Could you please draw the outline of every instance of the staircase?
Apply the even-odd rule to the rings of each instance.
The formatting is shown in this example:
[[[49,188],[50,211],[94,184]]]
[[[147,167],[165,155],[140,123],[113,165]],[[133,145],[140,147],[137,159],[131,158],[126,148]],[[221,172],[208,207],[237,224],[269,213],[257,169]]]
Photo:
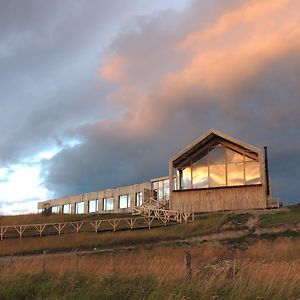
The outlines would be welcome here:
[[[134,215],[140,215],[152,219],[157,219],[162,221],[165,225],[169,221],[175,221],[179,223],[191,221],[194,221],[194,213],[190,212],[189,213],[185,212],[175,211],[169,210],[169,199],[162,199],[158,200],[152,197],[152,196],[148,191],[143,194],[146,196],[142,205],[140,206],[134,206],[132,213]]]

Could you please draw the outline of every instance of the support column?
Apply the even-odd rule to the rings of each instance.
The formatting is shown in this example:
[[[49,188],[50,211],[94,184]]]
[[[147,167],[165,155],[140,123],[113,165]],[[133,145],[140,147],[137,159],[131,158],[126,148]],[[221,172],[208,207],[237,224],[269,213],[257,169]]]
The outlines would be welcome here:
[[[137,193],[133,192],[135,193],[131,193],[130,196],[130,211],[133,212],[133,208],[135,205],[135,194]]]
[[[172,198],[174,186],[174,173],[173,162],[171,161],[169,161],[169,190],[170,188],[169,195],[169,209],[172,209],[173,208],[172,203]]]
[[[75,208],[75,203],[71,203],[71,214],[75,214],[76,213]]]
[[[112,196],[114,200],[113,201],[114,205],[113,210],[114,213],[118,213],[119,209],[119,194],[115,195],[117,194],[113,194],[113,196]]]
[[[89,213],[89,202],[90,201],[86,200],[84,202],[84,213],[87,214]]]

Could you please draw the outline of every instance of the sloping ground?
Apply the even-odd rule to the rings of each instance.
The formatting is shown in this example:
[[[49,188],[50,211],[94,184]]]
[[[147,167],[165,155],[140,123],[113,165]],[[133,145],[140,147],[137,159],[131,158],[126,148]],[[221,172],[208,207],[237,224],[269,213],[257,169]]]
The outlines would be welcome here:
[[[0,299],[123,299],[228,299],[232,300],[251,299],[300,299],[300,211],[297,206],[278,211],[256,211],[197,215],[195,222],[145,230],[98,233],[67,234],[60,236],[52,236],[18,239],[9,239],[0,241],[0,255],[8,254],[13,249],[13,256],[3,256],[0,260]],[[34,252],[40,255],[15,256],[15,253],[28,254]],[[115,249],[119,251],[97,253],[98,249],[102,251]],[[187,252],[190,256],[190,268],[186,262]],[[73,253],[70,250],[75,248],[81,251]],[[48,252],[44,255],[39,254],[44,250]]]
[[[245,247],[258,239],[273,239],[279,236],[298,236],[300,225],[300,210],[298,205],[280,210],[217,213],[211,214],[200,214],[195,216],[195,222],[186,224],[181,224],[151,229],[150,231],[146,229],[130,231],[131,230],[125,230],[121,232],[109,232],[97,233],[85,232],[78,234],[68,234],[38,237],[29,237],[21,240],[11,239],[5,239],[0,242],[0,255],[8,255],[12,252],[16,254],[29,254],[40,253],[44,251],[48,252],[67,252],[75,249],[81,251],[92,251],[107,250],[116,248],[129,247],[133,248],[147,245],[163,243],[172,244],[198,244],[207,241],[222,241],[233,247]],[[91,215],[72,216],[70,215],[65,218],[91,218],[96,217]],[[33,217],[40,218],[44,216],[30,216],[29,218],[31,223]],[[65,217],[60,215],[55,215],[50,218],[60,218]],[[15,217],[14,222],[19,222],[18,217]],[[106,216],[112,218],[112,213]],[[19,218],[26,218],[25,215]]]
[[[47,215],[40,213],[42,214],[30,214],[10,216],[0,216],[0,226],[13,225],[41,224],[47,223],[72,222],[86,220],[92,220],[96,218],[100,218],[98,214],[53,214]],[[104,219],[117,218],[121,218],[132,217],[132,214],[101,214],[101,218]]]

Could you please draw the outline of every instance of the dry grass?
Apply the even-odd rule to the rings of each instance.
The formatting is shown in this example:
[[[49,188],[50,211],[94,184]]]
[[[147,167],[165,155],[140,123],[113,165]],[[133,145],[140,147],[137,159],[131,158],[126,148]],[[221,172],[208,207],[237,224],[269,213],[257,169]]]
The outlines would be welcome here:
[[[185,250],[191,253],[193,264],[193,272],[194,276],[200,273],[203,267],[221,260],[229,261],[236,260],[238,265],[267,266],[294,266],[296,269],[300,267],[300,240],[286,238],[280,239],[275,242],[265,241],[259,241],[252,245],[248,249],[233,251],[219,244],[212,244],[189,247],[181,247],[159,246],[148,249],[142,249],[104,253],[99,254],[77,255],[76,258],[76,253],[64,255],[46,255],[46,270],[58,274],[62,274],[68,271],[73,272],[76,268],[76,262],[78,261],[79,270],[81,274],[94,274],[95,276],[104,277],[110,275],[114,272],[122,276],[140,276],[149,273],[162,280],[180,278],[184,274],[183,264]],[[0,276],[14,276],[18,273],[34,273],[42,271],[44,256],[42,255],[31,257],[13,257],[13,268],[10,268],[11,264],[10,259],[0,261],[1,271]],[[266,270],[269,268],[262,268]]]
[[[14,259],[12,263],[10,261],[0,262],[0,282],[14,281],[19,275],[34,276],[41,276],[42,271],[51,276],[65,280],[66,273],[84,277],[89,282],[85,284],[98,286],[106,278],[114,277],[129,280],[131,290],[137,287],[135,282],[145,277],[154,280],[153,285],[159,284],[152,293],[157,296],[149,299],[210,299],[215,295],[217,299],[297,299],[300,295],[300,241],[295,239],[282,239],[275,242],[265,241],[260,241],[250,247],[246,250],[233,252],[224,246],[216,245],[205,245],[187,248],[159,247],[131,252],[106,253],[99,255],[76,256],[75,254],[63,257],[53,257],[45,255],[45,269],[43,256],[23,259]],[[183,280],[185,271],[183,257],[186,250],[191,252],[193,280],[184,284]],[[126,297],[126,293],[123,299],[131,299]],[[170,289],[161,289],[162,286]],[[124,284],[120,280],[119,285]],[[134,282],[130,281],[134,277]]]

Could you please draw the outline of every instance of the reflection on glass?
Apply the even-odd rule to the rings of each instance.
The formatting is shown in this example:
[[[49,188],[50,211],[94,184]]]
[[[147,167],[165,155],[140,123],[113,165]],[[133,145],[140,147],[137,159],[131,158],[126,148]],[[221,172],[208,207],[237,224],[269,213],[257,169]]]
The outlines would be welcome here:
[[[64,205],[63,206],[63,213],[68,214],[72,213],[71,212],[71,204],[66,204]]]
[[[163,182],[164,181],[159,181],[158,197],[159,199],[163,199],[164,195]]]
[[[227,182],[228,186],[244,185],[244,163],[242,162],[243,163],[228,164],[227,167]]]
[[[157,190],[158,188],[158,182],[157,181],[152,183],[152,188],[153,190]]]
[[[205,155],[195,162],[193,165],[203,166],[207,166],[208,164],[208,154],[205,154]]]
[[[135,205],[137,206],[141,206],[143,201],[143,196],[142,192],[137,192],[139,193],[136,193]]]
[[[227,162],[228,164],[235,163],[242,163],[244,160],[243,155],[236,152],[232,150],[227,148]]]
[[[246,153],[245,156],[245,161],[255,161],[255,160],[248,156],[247,155]]]
[[[126,208],[130,207],[130,195],[126,195],[128,194],[119,196],[119,208]]]
[[[190,189],[191,187],[191,168],[189,167],[185,167],[187,168],[183,169],[182,176],[182,188],[185,189]]]
[[[212,164],[225,164],[225,147],[223,146],[217,146],[217,147],[212,149],[209,153],[209,163]]]
[[[246,184],[260,184],[260,169],[259,162],[255,161],[245,162],[245,168]]]
[[[192,165],[192,173],[190,167],[187,167],[181,171],[182,170],[176,170],[176,174],[178,186],[177,189],[203,188],[225,186],[233,186],[257,184],[261,183],[260,178],[260,164],[254,159],[249,157],[250,153],[241,154],[220,144],[215,147],[210,148],[210,151]]]
[[[210,176],[210,186],[213,187],[225,186],[226,184],[226,170],[225,165],[210,165],[210,170],[209,168]]]
[[[98,210],[97,208],[98,200],[90,200],[88,206],[89,212],[92,213],[97,211]]]
[[[59,212],[59,206],[54,206],[52,207],[51,208],[51,212],[54,214],[58,214]]]
[[[75,204],[75,208],[76,214],[83,214],[84,212],[84,202],[79,202]]]
[[[194,188],[206,188],[209,186],[208,177],[208,166],[203,166],[193,165],[192,168],[193,187]]]
[[[112,202],[114,202],[114,198],[112,197],[108,197],[110,198],[104,198],[103,201],[103,210],[107,211],[112,210],[113,210],[114,203]]]
[[[164,180],[164,197],[167,199],[169,199],[169,179],[165,179],[167,180]]]
[[[177,181],[176,177],[174,177],[173,184],[174,185],[173,188],[175,190],[177,190]]]

